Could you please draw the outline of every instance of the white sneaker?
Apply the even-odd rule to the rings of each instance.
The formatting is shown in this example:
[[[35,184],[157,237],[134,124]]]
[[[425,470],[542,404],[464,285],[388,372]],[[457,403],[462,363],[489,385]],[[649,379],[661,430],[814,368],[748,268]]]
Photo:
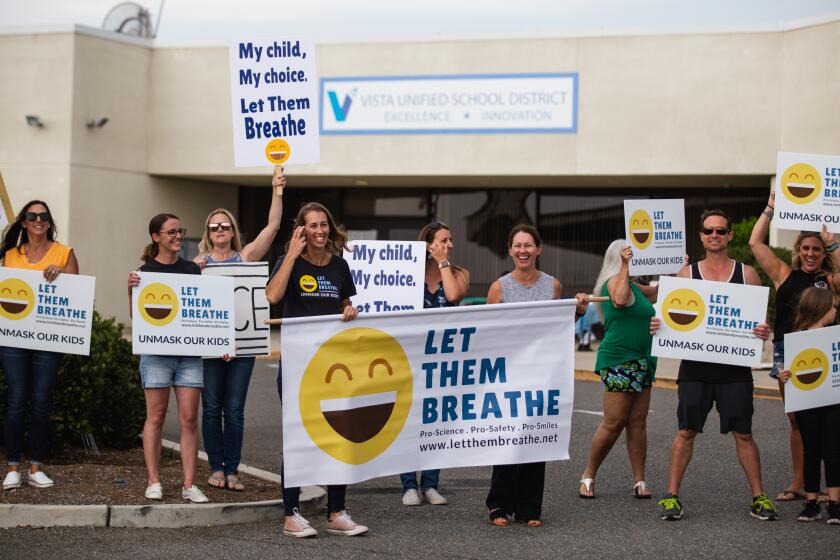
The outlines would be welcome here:
[[[54,486],[54,481],[41,471],[37,471],[34,473],[29,472],[27,481],[30,486],[41,488],[45,488]]]
[[[444,505],[448,503],[448,499],[443,496],[434,488],[429,488],[422,493],[427,502],[433,505]]]
[[[285,519],[283,531],[283,535],[298,538],[302,538],[313,537],[317,535],[317,532],[304,517],[300,515],[298,509],[295,507],[293,516],[287,517]],[[287,528],[290,524],[293,528]]]
[[[402,498],[402,502],[404,506],[419,506],[423,503],[418,492],[416,489],[409,489],[403,494]]]
[[[147,499],[158,500],[163,500],[162,485],[159,483],[154,483],[147,487],[144,494]]]
[[[196,486],[192,485],[189,489],[182,488],[181,495],[183,499],[189,501],[193,503],[207,503],[210,501],[204,493]]]
[[[19,471],[9,471],[5,477],[3,483],[3,489],[6,490],[12,489],[16,489],[21,487],[21,477]]]
[[[347,511],[343,510],[332,520],[327,522],[326,527],[327,532],[331,534],[347,536],[354,536],[363,534],[369,531],[367,526],[360,525],[353,521]]]

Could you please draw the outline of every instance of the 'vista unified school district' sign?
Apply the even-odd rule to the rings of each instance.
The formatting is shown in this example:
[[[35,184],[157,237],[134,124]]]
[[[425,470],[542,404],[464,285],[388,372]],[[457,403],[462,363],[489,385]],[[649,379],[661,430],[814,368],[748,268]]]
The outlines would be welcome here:
[[[578,73],[540,73],[531,74],[351,77],[321,78],[321,134],[436,134],[459,133],[577,133]]]

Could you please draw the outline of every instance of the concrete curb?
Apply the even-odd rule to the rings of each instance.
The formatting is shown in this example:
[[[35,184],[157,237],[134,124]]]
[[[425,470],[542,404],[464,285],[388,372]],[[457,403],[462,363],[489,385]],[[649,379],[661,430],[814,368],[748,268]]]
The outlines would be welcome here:
[[[0,509],[0,528],[27,527],[77,527],[88,526],[103,527],[107,525],[109,506],[105,505],[42,505],[20,504],[1,504]]]

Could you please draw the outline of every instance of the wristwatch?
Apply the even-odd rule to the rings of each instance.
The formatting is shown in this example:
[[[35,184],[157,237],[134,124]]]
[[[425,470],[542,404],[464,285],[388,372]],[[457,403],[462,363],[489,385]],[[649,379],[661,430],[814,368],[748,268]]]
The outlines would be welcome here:
[[[444,260],[439,263],[439,269],[442,269],[451,266],[449,261],[448,260]]]

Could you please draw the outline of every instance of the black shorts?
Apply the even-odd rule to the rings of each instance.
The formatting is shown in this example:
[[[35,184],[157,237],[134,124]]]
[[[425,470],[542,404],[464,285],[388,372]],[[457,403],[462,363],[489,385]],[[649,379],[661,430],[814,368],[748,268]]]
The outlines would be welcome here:
[[[680,381],[678,387],[678,425],[680,430],[691,430],[702,433],[705,422],[714,402],[720,418],[720,434],[735,432],[743,434],[751,434],[753,410],[753,380],[727,383],[709,383],[698,381]]]

